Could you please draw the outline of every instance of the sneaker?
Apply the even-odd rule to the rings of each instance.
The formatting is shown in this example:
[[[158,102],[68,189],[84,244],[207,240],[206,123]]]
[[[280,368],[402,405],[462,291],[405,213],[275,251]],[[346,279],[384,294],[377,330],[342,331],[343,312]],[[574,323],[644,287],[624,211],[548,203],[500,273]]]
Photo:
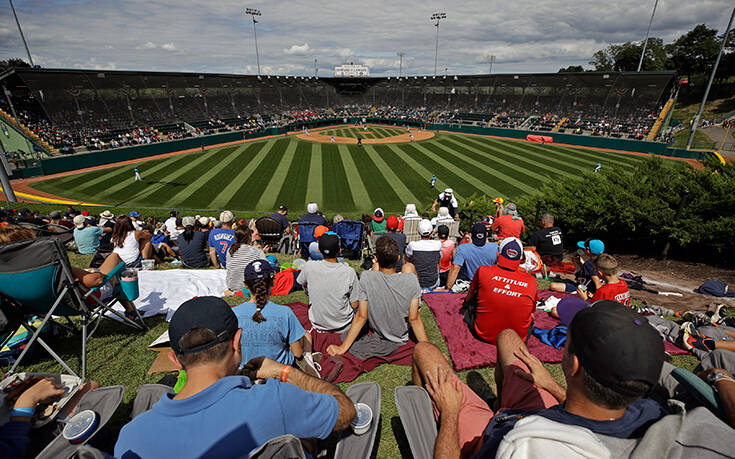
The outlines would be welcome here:
[[[177,266],[182,265],[182,264],[181,260],[176,259],[171,262],[172,265]]]
[[[295,361],[298,367],[306,374],[313,377],[321,379],[321,376],[319,372],[321,370],[321,366],[315,362],[313,358],[312,353],[304,353],[301,359],[296,359]]]
[[[683,332],[682,339],[682,343],[687,350],[697,349],[702,351],[709,352],[715,349],[714,340],[708,338],[701,334],[691,322],[684,322],[681,327]]]
[[[716,307],[714,312],[711,318],[711,322],[715,325],[725,325],[726,320],[729,316],[727,306],[723,304],[718,304]]]
[[[700,311],[693,311],[689,310],[683,314],[683,318],[686,322],[690,322],[697,326],[711,326],[712,322],[709,316],[707,316],[704,312]]]

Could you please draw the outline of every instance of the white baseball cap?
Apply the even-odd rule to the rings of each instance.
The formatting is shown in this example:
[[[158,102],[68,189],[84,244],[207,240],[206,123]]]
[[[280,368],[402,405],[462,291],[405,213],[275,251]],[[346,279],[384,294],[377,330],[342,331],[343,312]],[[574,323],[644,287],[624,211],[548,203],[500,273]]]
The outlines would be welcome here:
[[[74,217],[73,222],[77,229],[83,229],[87,220],[85,216],[83,215],[78,215]]]
[[[453,193],[453,189],[449,188],[446,188],[444,191],[445,195],[446,194],[452,195]]]
[[[219,220],[223,223],[228,223],[234,220],[234,216],[232,212],[228,210],[221,212]]]
[[[307,205],[307,212],[311,214],[313,214],[317,212],[318,210],[318,205],[316,202],[312,202]]]
[[[431,234],[433,230],[433,225],[432,225],[430,220],[426,219],[423,219],[419,222],[418,227],[418,231],[421,236],[427,236]]]
[[[208,217],[204,216],[199,218],[199,221],[202,226],[209,226],[209,223],[210,221]]]

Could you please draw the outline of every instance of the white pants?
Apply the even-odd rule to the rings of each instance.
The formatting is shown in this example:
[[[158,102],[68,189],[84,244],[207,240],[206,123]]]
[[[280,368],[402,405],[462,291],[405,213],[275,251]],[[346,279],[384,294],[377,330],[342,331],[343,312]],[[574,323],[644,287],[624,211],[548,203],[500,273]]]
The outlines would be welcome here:
[[[135,181],[142,181],[140,174],[137,171],[135,174]]]

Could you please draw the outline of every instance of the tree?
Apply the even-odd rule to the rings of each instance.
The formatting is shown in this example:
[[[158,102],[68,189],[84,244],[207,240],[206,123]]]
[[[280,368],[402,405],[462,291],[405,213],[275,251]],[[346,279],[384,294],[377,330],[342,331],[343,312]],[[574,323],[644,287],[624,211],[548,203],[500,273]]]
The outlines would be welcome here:
[[[707,73],[711,68],[716,58],[721,41],[717,39],[717,30],[708,28],[703,24],[699,24],[665,48],[670,57],[670,65],[682,75],[690,77],[694,75]]]
[[[569,67],[559,69],[558,73],[567,73],[584,72],[584,70],[582,66],[578,65],[574,66],[574,65],[567,66]]]
[[[3,72],[9,68],[14,67],[25,67],[27,68],[31,66],[24,60],[20,58],[10,58],[5,60],[0,60],[0,72]]]
[[[640,58],[642,52],[643,42],[627,42],[622,44],[611,44],[602,50],[597,51],[593,56],[593,60],[589,63],[594,66],[596,71],[636,71]],[[651,37],[648,41],[642,67],[642,71],[652,71],[663,70],[666,68],[667,58],[663,40],[659,38]]]

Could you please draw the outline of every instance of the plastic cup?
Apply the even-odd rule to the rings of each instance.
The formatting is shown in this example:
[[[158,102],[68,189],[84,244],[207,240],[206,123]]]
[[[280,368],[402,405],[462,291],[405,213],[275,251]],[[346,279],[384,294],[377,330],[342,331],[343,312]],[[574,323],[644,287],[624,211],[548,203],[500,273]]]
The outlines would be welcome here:
[[[68,420],[62,432],[62,436],[67,440],[73,443],[80,443],[86,440],[92,435],[99,424],[99,415],[95,412],[91,410],[83,410]]]
[[[122,273],[120,283],[121,288],[124,295],[127,300],[132,301],[138,298],[139,294],[139,290],[138,277],[137,271],[129,269]]]
[[[367,432],[370,428],[373,416],[372,410],[367,404],[361,403],[356,403],[355,406],[356,414],[351,424],[351,427],[355,435],[361,435]]]

